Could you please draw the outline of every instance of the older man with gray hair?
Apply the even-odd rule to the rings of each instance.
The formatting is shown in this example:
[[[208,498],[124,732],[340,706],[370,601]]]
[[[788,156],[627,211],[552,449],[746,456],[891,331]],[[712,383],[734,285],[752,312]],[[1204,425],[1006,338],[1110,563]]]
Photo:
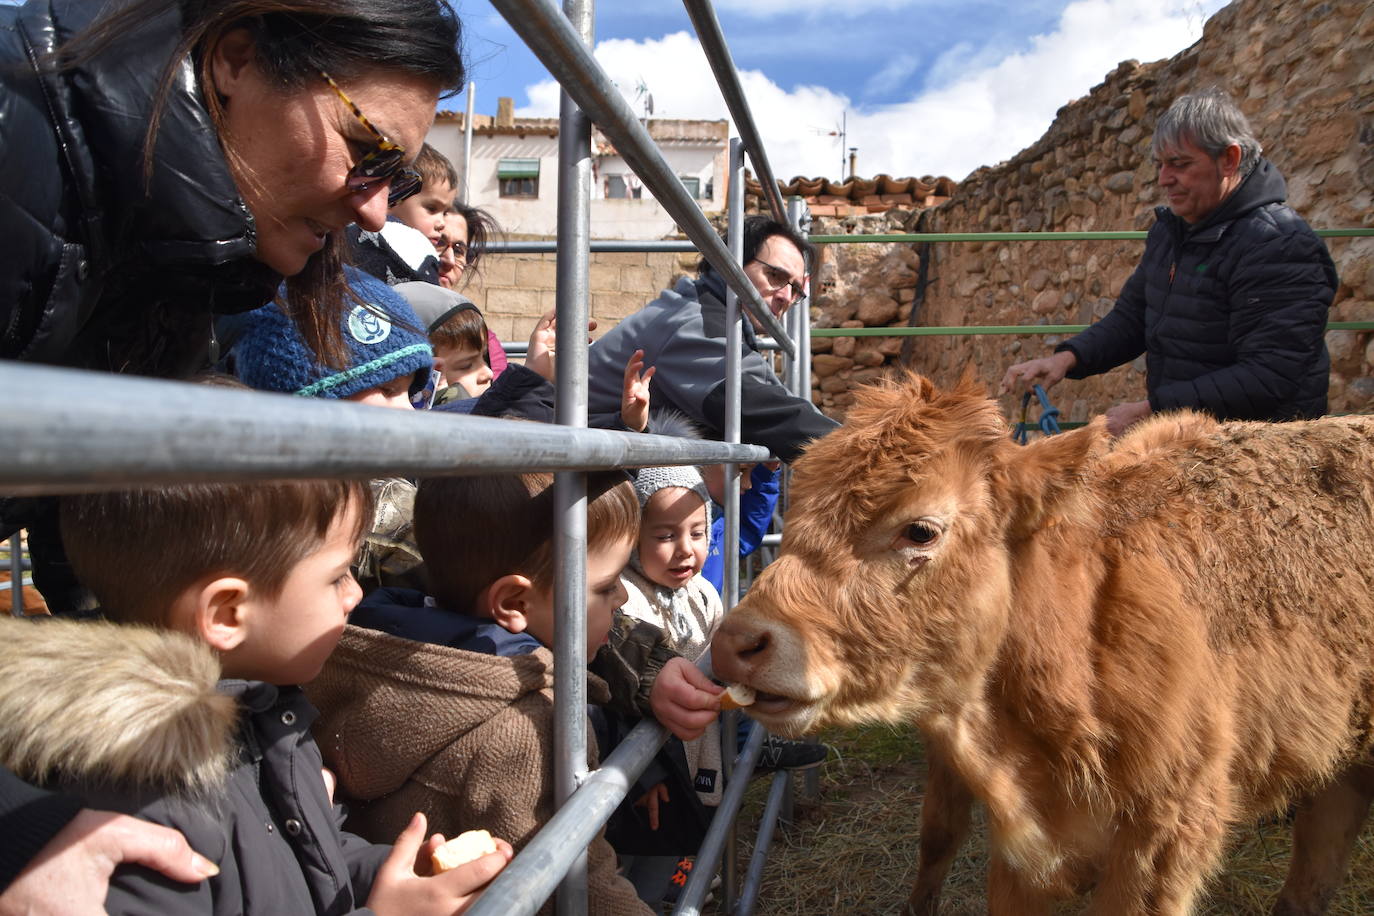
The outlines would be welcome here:
[[[1113,309],[1102,320],[1057,347],[1053,355],[1009,367],[1000,391],[1103,373],[1145,354],[1147,399],[1113,406],[1105,416],[1114,436],[1154,412],[1184,408],[1200,409],[1221,419],[1288,420],[1320,416],[1326,411],[1329,363],[1323,335],[1338,276],[1325,244],[1285,202],[1287,185],[1276,167],[1264,157],[1244,115],[1227,95],[1214,89],[1178,98],[1158,122],[1151,147],[1167,206],[1158,206],[1142,260],[1123,288]]]

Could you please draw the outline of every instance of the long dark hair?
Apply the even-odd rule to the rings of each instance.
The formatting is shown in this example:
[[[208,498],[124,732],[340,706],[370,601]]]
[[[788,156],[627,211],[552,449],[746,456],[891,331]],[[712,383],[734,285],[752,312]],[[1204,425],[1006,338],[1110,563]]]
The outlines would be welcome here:
[[[154,18],[178,9],[182,23],[182,37],[165,66],[157,88],[145,142],[144,168],[151,171],[160,118],[182,63],[190,57],[198,73],[203,101],[217,128],[225,122],[223,109],[210,78],[210,48],[231,29],[246,28],[253,37],[256,61],[264,76],[281,90],[296,89],[319,77],[321,69],[345,84],[375,70],[398,72],[432,81],[446,97],[464,84],[465,72],[461,49],[461,25],[448,0],[131,0],[63,45],[53,63],[62,69],[87,61]],[[344,358],[341,315],[354,303],[341,268],[347,260],[347,241],[341,232],[285,283],[289,310],[310,347],[328,364],[339,366]]]
[[[467,270],[474,274],[478,272],[478,266],[488,244],[498,238],[502,231],[495,218],[487,211],[455,199],[451,206],[451,210],[462,217],[465,221],[468,233],[467,252]]]

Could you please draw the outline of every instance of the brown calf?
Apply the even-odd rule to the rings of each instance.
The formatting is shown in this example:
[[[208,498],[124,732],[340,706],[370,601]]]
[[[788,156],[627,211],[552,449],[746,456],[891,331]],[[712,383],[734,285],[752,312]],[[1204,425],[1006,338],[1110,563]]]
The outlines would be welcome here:
[[[1021,447],[1012,444],[997,406],[969,384],[944,393],[916,377],[863,392],[842,428],[813,444],[797,465],[781,555],[727,618],[712,645],[715,671],[761,692],[751,714],[775,731],[790,735],[862,720],[914,721],[989,815],[994,852],[988,906],[992,914],[1048,912],[1052,900],[1092,887],[1094,914],[1188,914],[1206,878],[1216,869],[1228,828],[1318,788],[1359,761],[1374,739],[1374,421],[1349,417],[1279,425],[1220,423],[1191,414],[1158,417],[1114,444],[1101,423]]]
[[[1325,913],[1347,872],[1349,861],[1374,796],[1374,764],[1367,762],[1350,767],[1298,803],[1293,825],[1292,853],[1288,875],[1272,910],[1272,916],[1320,916]],[[905,912],[910,916],[939,916],[942,887],[953,863],[970,830],[972,809],[975,800],[946,757],[928,748],[928,772],[922,808],[917,875]]]

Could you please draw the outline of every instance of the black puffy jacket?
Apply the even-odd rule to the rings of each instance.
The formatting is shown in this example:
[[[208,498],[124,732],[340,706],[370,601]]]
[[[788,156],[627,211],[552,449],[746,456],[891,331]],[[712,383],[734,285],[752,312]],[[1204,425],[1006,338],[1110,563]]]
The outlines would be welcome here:
[[[181,34],[178,5],[124,35],[96,58],[58,74],[39,66],[57,46],[83,30],[98,14],[119,6],[99,0],[32,0],[20,8],[0,7],[0,231],[5,243],[0,266],[0,357],[164,376],[182,375],[201,366],[210,337],[210,313],[254,309],[272,298],[281,277],[256,260],[254,223],[233,182],[190,63],[177,70],[158,131],[151,179],[144,181],[144,141],[156,89]]]
[[[1221,419],[1282,420],[1317,417],[1326,412],[1330,359],[1323,339],[1328,313],[1337,285],[1336,270],[1324,243],[1292,209],[1283,204],[1287,185],[1275,166],[1263,158],[1241,185],[1207,218],[1192,226],[1160,206],[1140,264],[1124,286],[1114,308],[1103,319],[1056,349],[1073,351],[1078,361],[1068,377],[1081,378],[1106,371],[1146,353],[1148,399],[1154,412],[1187,407],[1206,411]]]

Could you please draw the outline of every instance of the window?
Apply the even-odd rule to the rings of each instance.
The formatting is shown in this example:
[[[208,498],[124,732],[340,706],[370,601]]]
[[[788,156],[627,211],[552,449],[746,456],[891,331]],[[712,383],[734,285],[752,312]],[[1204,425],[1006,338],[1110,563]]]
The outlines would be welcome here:
[[[497,174],[499,185],[499,193],[501,197],[538,198],[540,160],[536,158],[504,158],[499,160]]]
[[[606,178],[604,191],[606,199],[638,199],[642,197],[643,190],[639,182],[626,175],[611,175]]]
[[[700,178],[693,176],[678,176],[684,187],[693,199],[701,199],[701,187]]]

